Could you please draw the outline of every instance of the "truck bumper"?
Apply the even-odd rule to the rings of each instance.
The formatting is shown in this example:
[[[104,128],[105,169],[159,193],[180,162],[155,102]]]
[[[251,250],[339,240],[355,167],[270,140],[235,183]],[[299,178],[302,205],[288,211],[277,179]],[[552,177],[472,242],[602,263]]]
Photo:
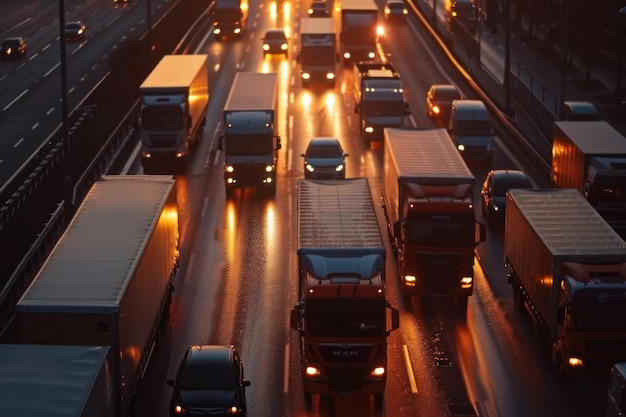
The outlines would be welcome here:
[[[362,367],[339,367],[337,368],[327,368],[324,375],[322,375],[317,379],[311,379],[304,371],[302,375],[303,381],[303,391],[308,394],[317,394],[327,396],[334,396],[355,393],[370,395],[379,395],[384,394],[386,383],[386,376],[376,380],[369,380],[363,375],[368,372]]]

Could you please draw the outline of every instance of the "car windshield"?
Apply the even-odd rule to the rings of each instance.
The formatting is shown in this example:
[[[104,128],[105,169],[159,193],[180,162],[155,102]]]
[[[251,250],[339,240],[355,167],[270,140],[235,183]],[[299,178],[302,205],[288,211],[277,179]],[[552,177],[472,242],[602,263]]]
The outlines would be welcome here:
[[[19,41],[15,40],[5,40],[2,45],[6,47],[14,47],[19,46]]]
[[[460,99],[459,93],[457,91],[453,90],[449,90],[445,89],[447,90],[435,90],[434,95],[434,99],[437,100],[446,101],[450,101],[458,99]]]
[[[286,38],[284,33],[282,32],[272,31],[268,31],[265,36],[264,39],[267,40],[283,40]]]
[[[184,370],[181,376],[178,384],[181,389],[192,390],[231,390],[236,388],[237,384],[233,370],[229,365],[215,365],[210,367],[200,366],[187,366]]]
[[[521,178],[519,179],[510,179],[506,181],[494,182],[493,191],[493,196],[505,196],[507,191],[510,189],[527,189],[532,188],[531,184],[526,180]]]
[[[338,158],[342,156],[342,153],[339,147],[335,145],[314,145],[309,148],[307,155],[310,158]]]

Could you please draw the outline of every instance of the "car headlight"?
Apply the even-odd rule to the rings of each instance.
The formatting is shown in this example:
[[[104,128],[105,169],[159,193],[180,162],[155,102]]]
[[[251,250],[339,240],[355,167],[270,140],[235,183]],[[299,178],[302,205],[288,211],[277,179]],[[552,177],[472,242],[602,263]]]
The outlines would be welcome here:
[[[344,167],[344,166],[345,165],[341,164],[339,165],[335,168],[337,172],[339,172],[343,171]]]
[[[314,170],[315,170],[313,166],[309,164],[306,164],[305,166],[306,170],[310,172],[314,172]]]
[[[433,113],[438,114],[440,113],[440,108],[436,105],[432,107],[432,109]]]
[[[184,414],[185,412],[185,408],[181,405],[175,405],[173,410],[175,414]]]
[[[263,44],[262,48],[263,48],[264,51],[268,51],[270,48],[269,44]]]
[[[213,30],[213,34],[217,35],[221,33],[221,29],[220,28],[216,28]]]
[[[284,43],[282,44],[281,45],[281,50],[285,51],[286,49],[287,51],[288,45],[289,44]]]
[[[240,28],[236,28],[235,30],[234,28],[234,33],[237,34],[238,34],[242,31],[241,30]]]

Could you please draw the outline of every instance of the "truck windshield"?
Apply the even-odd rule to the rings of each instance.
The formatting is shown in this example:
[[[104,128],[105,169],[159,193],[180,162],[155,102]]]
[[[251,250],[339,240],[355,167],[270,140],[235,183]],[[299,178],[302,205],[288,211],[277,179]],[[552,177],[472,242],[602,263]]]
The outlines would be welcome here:
[[[408,243],[414,245],[443,246],[469,246],[474,244],[475,240],[475,221],[473,212],[445,213],[438,212],[436,213],[411,213],[405,225],[408,229]]]
[[[363,111],[365,115],[372,116],[404,116],[405,112],[405,105],[404,101],[400,99],[399,101],[363,101]]]
[[[626,205],[626,179],[624,176],[610,175],[597,175],[594,179],[593,188],[589,194],[589,202],[595,206],[605,204],[613,204]]]
[[[626,300],[622,294],[613,298],[610,295],[603,292],[602,294],[589,294],[595,296],[593,300],[589,300],[585,299],[580,302],[574,302],[570,307],[575,319],[575,326],[578,331],[599,332],[626,332]],[[588,296],[583,298],[589,298]]]
[[[491,136],[492,132],[491,126],[489,121],[485,120],[457,120],[455,128],[455,134],[458,136]]]
[[[361,19],[357,24],[361,24],[358,26],[351,27],[343,33],[343,42],[348,44],[359,45],[374,45],[377,39],[376,26],[376,19],[371,19],[367,15],[362,17],[370,19],[368,20]],[[354,25],[354,22],[350,23]]]
[[[336,61],[336,53],[334,48],[329,46],[307,46],[302,48],[301,53],[301,61],[302,65],[316,65],[320,66],[325,65],[334,65]]]
[[[219,22],[235,22],[239,20],[241,16],[241,11],[239,7],[231,7],[229,8],[219,9],[215,9],[213,15],[214,21]]]
[[[183,114],[180,106],[147,106],[149,107],[144,107],[141,113],[141,124],[142,128],[147,130],[154,129],[183,129]]]
[[[272,154],[274,150],[273,141],[273,137],[268,135],[228,135],[225,142],[226,146],[226,152],[231,155],[265,155]]]
[[[327,299],[309,299],[306,304],[306,322],[310,336],[355,338],[360,337],[379,337],[384,335],[386,323],[386,310],[384,300],[379,298],[374,299],[368,298],[364,299],[352,298],[331,298]]]

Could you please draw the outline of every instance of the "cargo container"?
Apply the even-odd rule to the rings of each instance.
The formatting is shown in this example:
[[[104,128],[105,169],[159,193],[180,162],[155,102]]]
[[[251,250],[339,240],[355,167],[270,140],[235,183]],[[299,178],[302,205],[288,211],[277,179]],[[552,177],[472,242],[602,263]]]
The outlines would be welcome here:
[[[509,281],[512,285],[515,302],[520,311],[527,308],[536,323],[538,344],[541,351],[551,357],[562,378],[585,370],[604,367],[607,371],[614,362],[626,360],[626,259],[626,244],[606,222],[575,189],[549,190],[527,190],[515,189],[508,192],[504,251],[506,264],[510,267]]]
[[[178,243],[179,231],[175,181],[165,176],[105,176],[92,187],[73,219],[27,290],[15,306],[20,343],[31,344],[109,346],[111,350],[111,371],[115,381],[116,417],[128,416],[143,374],[162,331],[168,323],[171,298],[179,258]]]

